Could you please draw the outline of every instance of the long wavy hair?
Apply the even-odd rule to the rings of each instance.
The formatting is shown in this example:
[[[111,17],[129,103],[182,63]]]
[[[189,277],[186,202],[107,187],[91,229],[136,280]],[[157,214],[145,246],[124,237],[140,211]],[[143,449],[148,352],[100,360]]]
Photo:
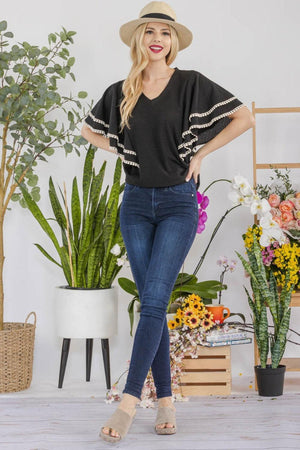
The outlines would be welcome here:
[[[133,63],[128,76],[124,82],[122,89],[124,97],[120,105],[121,121],[121,132],[126,125],[130,129],[129,122],[132,112],[142,92],[143,87],[142,84],[142,73],[149,61],[148,54],[143,42],[145,32],[148,22],[137,27],[132,37],[131,44],[130,55]],[[170,51],[166,57],[166,64],[169,65],[175,60],[178,52],[179,44],[176,30],[170,25],[171,43]]]

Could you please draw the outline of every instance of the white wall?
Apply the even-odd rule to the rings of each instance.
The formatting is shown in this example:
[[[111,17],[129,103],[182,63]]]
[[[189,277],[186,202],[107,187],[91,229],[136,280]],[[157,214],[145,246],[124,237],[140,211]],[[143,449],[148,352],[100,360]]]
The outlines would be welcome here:
[[[173,0],[171,4],[177,12],[178,21],[190,27],[194,35],[193,44],[179,55],[173,66],[198,70],[236,95],[250,108],[252,100],[259,106],[300,106],[299,26],[300,4],[298,0],[233,0],[187,1]],[[46,43],[48,33],[60,30],[61,26],[78,32],[70,52],[77,58],[74,68],[77,82],[68,86],[72,91],[87,90],[91,99],[97,100],[110,83],[125,78],[130,68],[129,50],[119,39],[118,31],[121,24],[136,17],[146,2],[113,0],[109,2],[90,0],[84,3],[72,0],[42,2],[37,0],[17,1],[2,4],[1,17],[7,20],[18,41],[26,41],[40,45]],[[23,321],[29,311],[37,311],[37,326],[33,385],[47,381],[57,384],[61,344],[61,339],[56,338],[52,307],[56,286],[65,283],[61,272],[45,260],[32,243],[39,242],[51,250],[49,242],[28,212],[14,204],[6,219],[5,254],[5,321]],[[258,118],[258,147],[264,161],[299,161],[299,140],[296,132],[299,128],[299,120],[290,115]],[[252,180],[252,135],[249,131],[224,148],[207,157],[202,166],[201,189],[216,178],[230,178],[239,173]],[[212,246],[199,276],[202,280],[219,278],[219,269],[215,262],[220,254],[235,258],[234,250],[243,251],[241,235],[252,222],[249,211],[239,208],[228,217]],[[50,215],[50,210],[47,199],[47,184],[50,174],[60,184],[65,180],[69,186],[73,176],[81,174],[83,160],[74,155],[66,159],[62,152],[57,154],[39,168],[42,197],[40,207]],[[126,361],[130,356],[132,339],[129,335],[129,321],[126,309],[131,296],[119,291],[119,334],[111,340],[112,381],[116,379],[126,366]],[[230,205],[225,185],[217,185],[210,192],[209,220],[206,232],[196,238],[184,265],[185,271],[192,272],[218,219]],[[228,291],[223,294],[223,301],[232,311],[244,313],[249,321],[250,316],[243,288],[243,271],[240,267],[227,277]],[[72,343],[65,380],[84,379],[85,361],[85,342],[80,340]],[[233,374],[253,374],[253,350],[251,345],[232,347]],[[100,150],[97,159],[99,165],[106,158],[108,162],[107,179],[108,184],[115,164],[115,155]],[[104,378],[100,351],[96,352],[97,343],[94,351],[93,378]],[[291,328],[297,329],[300,313],[293,309]],[[287,355],[300,356],[296,346],[288,346]],[[128,268],[121,271],[119,276],[131,276]]]

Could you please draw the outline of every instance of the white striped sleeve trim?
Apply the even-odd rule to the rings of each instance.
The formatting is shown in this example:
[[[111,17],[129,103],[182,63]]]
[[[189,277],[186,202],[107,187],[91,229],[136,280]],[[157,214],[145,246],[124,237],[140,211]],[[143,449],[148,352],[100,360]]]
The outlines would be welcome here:
[[[204,117],[210,115],[213,111],[219,107],[227,104],[231,102],[237,98],[234,96],[222,102],[220,102],[215,105],[209,110],[207,112],[201,113],[193,113],[189,116],[189,120],[191,120],[192,117]]]
[[[109,124],[106,124],[103,120],[99,119],[98,119],[93,115],[91,111],[88,114],[89,118],[90,116],[91,118],[94,122],[102,124],[104,127],[109,128]]]
[[[242,107],[246,106],[242,104],[230,111],[222,114],[214,118],[209,122],[205,124],[198,125],[198,124],[191,125],[187,131],[183,132],[182,137],[183,137],[190,133],[191,134],[193,134],[191,130],[195,128],[205,128],[209,127],[215,122],[218,120],[219,120],[232,114]],[[184,145],[182,146],[189,145],[189,143]]]

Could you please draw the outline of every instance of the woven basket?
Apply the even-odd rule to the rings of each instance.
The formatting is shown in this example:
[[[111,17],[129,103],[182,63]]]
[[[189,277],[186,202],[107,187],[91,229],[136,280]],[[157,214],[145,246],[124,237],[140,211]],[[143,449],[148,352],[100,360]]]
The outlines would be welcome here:
[[[26,389],[30,386],[32,378],[33,355],[34,347],[34,342],[36,323],[36,316],[35,312],[30,312],[25,320],[25,323],[11,322],[6,322],[2,331],[0,331],[0,393],[20,391]],[[26,323],[32,313],[34,317],[34,324]]]

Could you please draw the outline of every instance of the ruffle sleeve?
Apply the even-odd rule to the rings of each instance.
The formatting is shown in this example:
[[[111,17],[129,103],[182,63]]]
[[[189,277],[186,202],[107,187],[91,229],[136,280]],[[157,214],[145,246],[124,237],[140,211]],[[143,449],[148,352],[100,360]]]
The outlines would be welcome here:
[[[193,155],[199,147],[212,139],[232,121],[227,117],[245,105],[231,93],[219,85],[198,72],[193,71],[194,76],[189,86],[186,97],[187,101],[185,107],[184,119],[182,137],[182,142],[178,148],[181,159],[188,163]]]
[[[120,106],[122,94],[122,82],[117,82],[107,88],[101,98],[89,112],[86,117],[85,120],[86,125],[94,132],[102,135],[109,139],[111,149],[115,150],[118,154],[124,155],[124,138],[123,133],[120,133],[120,124],[121,120],[120,113]]]

